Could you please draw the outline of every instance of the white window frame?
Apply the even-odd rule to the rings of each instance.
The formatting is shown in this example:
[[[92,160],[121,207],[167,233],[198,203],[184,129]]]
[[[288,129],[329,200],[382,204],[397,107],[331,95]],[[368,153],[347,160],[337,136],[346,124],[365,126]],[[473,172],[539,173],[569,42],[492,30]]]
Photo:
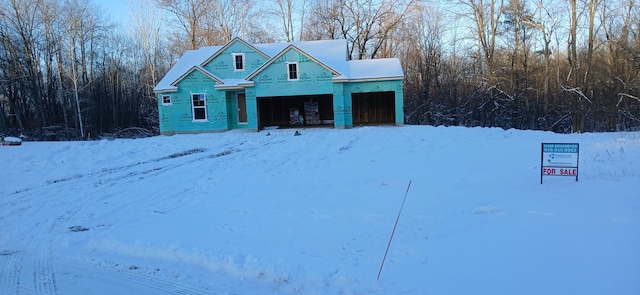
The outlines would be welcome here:
[[[246,63],[245,54],[243,53],[232,53],[233,63],[234,71],[245,71],[246,68],[245,63]],[[237,57],[241,57],[242,61],[242,68],[238,68],[237,65],[239,64],[235,61]]]
[[[204,122],[208,120],[207,113],[207,105],[206,94],[204,93],[192,93],[191,96],[191,101],[192,117],[194,122]],[[196,109],[203,109],[204,111],[204,117],[205,118],[201,119],[196,118]],[[198,97],[198,102],[202,101],[202,105],[200,105],[200,102],[196,107],[194,98]]]
[[[162,95],[161,97],[162,101],[162,105],[164,106],[168,106],[172,105],[172,102],[171,95]],[[168,98],[166,101],[165,98]]]
[[[300,77],[299,63],[296,61],[289,61],[291,62],[286,62],[286,70],[287,80],[290,81],[298,81]],[[290,67],[291,65],[295,65],[295,73],[296,77],[294,78],[291,77],[292,70],[291,72]]]

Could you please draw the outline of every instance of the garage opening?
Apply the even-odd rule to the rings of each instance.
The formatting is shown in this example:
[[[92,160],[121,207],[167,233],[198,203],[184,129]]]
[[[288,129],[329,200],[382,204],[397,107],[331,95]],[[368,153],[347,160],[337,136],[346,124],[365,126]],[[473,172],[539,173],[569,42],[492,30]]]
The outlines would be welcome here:
[[[330,94],[326,95],[287,96],[267,97],[258,97],[259,130],[267,127],[314,126],[333,126],[334,121],[333,104],[333,95]]]
[[[354,93],[352,95],[352,104],[353,124],[356,125],[390,124],[395,123],[395,94],[392,90],[388,92]]]

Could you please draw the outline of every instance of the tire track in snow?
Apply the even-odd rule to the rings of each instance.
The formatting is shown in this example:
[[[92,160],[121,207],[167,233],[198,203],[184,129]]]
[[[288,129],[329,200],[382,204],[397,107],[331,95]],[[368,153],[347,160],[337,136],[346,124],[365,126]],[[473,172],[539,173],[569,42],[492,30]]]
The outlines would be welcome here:
[[[52,294],[59,294],[58,291],[54,268],[50,256],[43,253],[36,253],[35,258],[35,263],[33,272],[34,280],[34,285],[36,290],[38,294],[43,294],[47,295]]]
[[[204,153],[207,149],[199,148],[189,150],[150,160],[142,161],[131,164],[109,168],[104,168],[93,172],[55,179],[46,181],[45,185],[15,191],[10,195],[46,195],[51,190],[51,186],[58,185],[69,185],[69,183],[80,182],[85,185],[87,181],[94,180],[95,186],[108,185],[111,183],[127,179],[134,180],[142,180],[148,176],[166,172],[185,165],[192,163],[224,156],[241,151],[238,149],[228,149],[221,152],[201,156],[194,159],[184,160],[174,164],[158,165],[173,160],[185,157],[191,155]],[[16,204],[16,200],[0,204],[0,208],[6,205],[11,205]]]
[[[95,187],[108,186],[114,185],[123,180],[127,180],[130,182],[140,181],[148,177],[167,172],[182,166],[201,161],[217,158],[241,151],[237,149],[229,149],[213,154],[204,155],[186,160],[182,158],[192,155],[204,153],[207,150],[199,148],[200,149],[192,149],[151,160],[143,161],[132,164],[109,168],[105,168],[89,173],[76,175],[71,177],[66,177],[48,181],[43,185],[31,187],[13,192],[9,195],[17,197],[19,199],[13,199],[9,198],[0,203],[0,209],[8,209],[12,211],[7,214],[21,216],[27,210],[33,209],[34,198],[40,199],[45,198],[43,201],[48,202],[54,200],[48,196],[51,196],[53,192],[59,192],[59,189],[67,190],[75,184],[79,186],[86,186],[88,182]],[[67,194],[59,193],[53,193],[54,196],[68,195]],[[173,163],[166,161],[178,161]],[[165,164],[162,166],[157,164]],[[68,202],[73,201],[69,199]]]
[[[90,274],[95,280],[110,280],[120,282],[123,287],[143,287],[156,294],[160,292],[168,294],[179,294],[188,295],[186,294],[200,295],[211,294],[210,291],[204,290],[188,285],[170,281],[149,275],[137,273],[133,271],[128,271],[100,265],[88,263],[68,258],[57,257],[55,260],[56,264],[61,268],[76,272],[80,271],[84,274]]]
[[[0,260],[4,260],[1,265],[0,272],[0,294],[20,294],[20,280],[21,260],[19,255],[16,255],[17,251],[6,250],[1,252],[0,253]]]
[[[207,295],[213,292],[189,285],[163,279],[155,276],[128,271],[106,266],[97,265],[69,258],[48,256],[41,253],[26,253],[33,259],[26,259],[28,264],[24,265],[24,253],[16,251],[2,251],[0,255],[0,294],[41,294],[45,295],[58,294],[74,294],[77,290],[68,290],[60,287],[54,270],[60,270],[60,273],[71,277],[86,276],[97,283],[88,287],[100,288],[100,282],[107,281],[114,282],[123,289],[141,289],[148,290],[147,294],[170,294],[193,295]],[[26,282],[21,281],[21,275],[25,272],[31,272],[33,277],[33,288]]]
[[[130,164],[100,169],[100,170],[83,174],[78,174],[55,179],[47,180],[44,185],[38,188],[31,187],[15,191],[10,195],[16,195],[33,191],[40,188],[47,188],[52,185],[74,181],[82,180],[85,178],[94,176],[99,178],[100,177],[128,170],[143,165],[155,163],[160,163],[169,160],[181,158],[187,156],[206,152],[206,149],[202,148],[195,148],[180,152],[171,154],[163,157],[142,161],[137,162]]]
[[[14,251],[6,250],[1,252],[0,253],[0,259],[5,259],[4,263],[0,266],[0,294],[40,294],[42,293],[35,290],[29,280],[30,264],[25,264],[25,260],[22,251]],[[24,281],[25,277],[28,281]]]
[[[82,208],[76,208],[70,211],[68,205],[78,205],[73,199],[65,200],[66,205],[56,211],[48,212],[53,218],[39,221],[33,236],[50,237],[36,243],[28,252],[20,251],[20,253],[29,253],[29,256],[17,255],[15,251],[4,251],[5,260],[0,273],[0,294],[40,294],[49,295],[66,294],[66,290],[59,289],[54,266],[52,248],[57,237],[51,233],[60,232],[66,232],[69,221]],[[203,148],[174,154],[149,161],[139,162],[134,165],[128,165],[105,169],[79,176],[63,178],[47,182],[44,186],[22,190],[13,194],[19,194],[21,199],[5,205],[10,205],[16,210],[30,210],[36,200],[29,197],[46,198],[48,202],[53,200],[49,196],[52,190],[63,189],[73,186],[75,182],[95,181],[97,186],[104,185],[116,184],[126,179],[138,180],[199,161],[218,158],[231,154],[238,150],[230,150],[189,159],[163,166],[159,166],[155,164],[203,152]],[[206,294],[210,293],[187,286],[177,284],[148,276],[121,273],[120,271],[104,268],[83,266],[82,268],[95,275],[110,278],[130,285],[171,294]],[[72,268],[77,267],[81,264],[67,264],[61,265],[71,273],[78,272]],[[24,257],[30,258],[23,261],[27,264],[21,264]],[[69,270],[70,265],[74,266]]]
[[[184,157],[189,155],[202,153],[207,150],[203,148],[196,148],[176,153],[166,156],[154,159],[144,161],[136,162],[136,163],[108,168],[104,168],[98,171],[86,174],[80,174],[69,177],[51,180],[47,181],[48,184],[52,184],[69,181],[76,180],[87,177],[96,176],[107,175],[130,169],[139,166],[152,163],[158,163],[170,160]]]
[[[142,180],[150,176],[154,176],[180,167],[189,164],[196,162],[199,162],[203,160],[212,159],[228,155],[239,151],[237,150],[227,150],[222,152],[208,155],[173,164],[162,166],[157,166],[142,170],[136,171],[132,171],[123,175],[119,175],[111,178],[100,179],[96,181],[96,185],[107,185],[128,179],[131,181],[136,181]]]
[[[235,144],[236,148],[227,148],[221,152],[205,155],[175,164],[160,166],[156,166],[138,171],[132,171],[123,175],[101,180],[104,177],[122,172],[126,172],[144,165],[161,163],[207,152],[207,148],[194,148],[180,152],[161,157],[124,165],[101,169],[97,171],[48,180],[41,187],[31,187],[14,191],[9,195],[38,194],[38,190],[49,190],[51,185],[61,184],[76,181],[86,181],[86,178],[91,178],[98,179],[98,185],[114,181],[121,180],[141,175],[154,175],[151,173],[162,173],[184,165],[205,160],[217,158],[235,153],[260,149],[272,144],[285,142],[284,140],[262,143],[258,146],[241,149],[239,147],[250,141],[245,139],[245,141]],[[15,200],[0,204],[0,208],[6,205],[14,204]]]
[[[59,222],[69,220],[60,216],[60,212],[51,212],[54,214],[59,216],[59,217],[51,219],[51,223],[46,225],[43,223],[39,228],[38,236],[45,237],[49,236],[49,237],[36,245],[33,255],[33,266],[32,270],[33,280],[33,284],[37,294],[50,295],[60,294],[58,292],[54,268],[51,259],[53,251],[52,250],[54,239],[54,235],[47,235],[47,231],[51,232],[55,232]]]
[[[66,294],[67,290],[61,290],[56,277],[56,265],[68,272],[57,273],[63,276],[77,272],[74,268],[82,269],[95,275],[113,279],[134,286],[138,286],[164,292],[170,294],[210,294],[210,292],[164,280],[148,275],[143,275],[95,265],[70,262],[64,259],[54,258],[52,249],[56,236],[51,233],[61,232],[62,226],[67,224],[70,219],[74,214],[67,211],[64,215],[64,208],[56,212],[51,212],[49,216],[59,216],[55,219],[47,219],[35,224],[38,229],[33,236],[50,237],[38,243],[34,248],[27,246],[31,250],[15,252],[0,252],[12,255],[5,255],[4,263],[0,275],[0,294],[8,293],[13,294]],[[22,209],[31,210],[34,203],[43,198],[48,202],[52,201],[59,202],[48,196],[65,196],[65,193],[51,194],[52,191],[66,190],[76,183],[94,182],[98,185],[116,184],[125,179],[143,179],[150,176],[166,172],[191,163],[214,159],[241,152],[260,149],[264,145],[248,147],[241,149],[228,149],[221,152],[201,155],[207,151],[203,149],[193,149],[150,160],[109,168],[105,168],[94,172],[51,180],[38,187],[31,187],[12,193],[21,199],[10,200],[3,205],[10,205],[14,211]],[[71,199],[65,199],[65,208],[76,203]],[[187,157],[195,154],[199,157]],[[164,166],[157,165],[164,162]],[[274,143],[270,142],[265,145]]]

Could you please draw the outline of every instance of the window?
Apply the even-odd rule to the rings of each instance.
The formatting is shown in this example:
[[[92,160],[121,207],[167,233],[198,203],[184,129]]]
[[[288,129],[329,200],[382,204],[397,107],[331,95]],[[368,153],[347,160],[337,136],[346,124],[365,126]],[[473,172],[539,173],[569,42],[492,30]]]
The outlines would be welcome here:
[[[241,71],[245,70],[244,58],[244,54],[242,53],[233,53],[232,56],[233,56],[234,68],[235,71]]]
[[[206,104],[206,99],[205,94],[192,94],[193,121],[206,121],[207,119]]]
[[[289,81],[293,81],[298,80],[298,63],[296,62],[286,62],[287,66],[288,76],[287,76]]]
[[[171,102],[171,96],[169,95],[163,95],[162,98],[162,105],[166,105],[165,106],[173,104]]]

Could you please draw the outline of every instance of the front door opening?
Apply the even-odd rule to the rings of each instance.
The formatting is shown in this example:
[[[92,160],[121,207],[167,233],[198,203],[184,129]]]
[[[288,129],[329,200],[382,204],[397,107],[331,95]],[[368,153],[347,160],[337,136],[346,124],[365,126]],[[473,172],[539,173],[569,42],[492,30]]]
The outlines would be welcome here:
[[[247,118],[246,97],[245,93],[238,93],[237,96],[238,116],[238,123],[247,123]]]

